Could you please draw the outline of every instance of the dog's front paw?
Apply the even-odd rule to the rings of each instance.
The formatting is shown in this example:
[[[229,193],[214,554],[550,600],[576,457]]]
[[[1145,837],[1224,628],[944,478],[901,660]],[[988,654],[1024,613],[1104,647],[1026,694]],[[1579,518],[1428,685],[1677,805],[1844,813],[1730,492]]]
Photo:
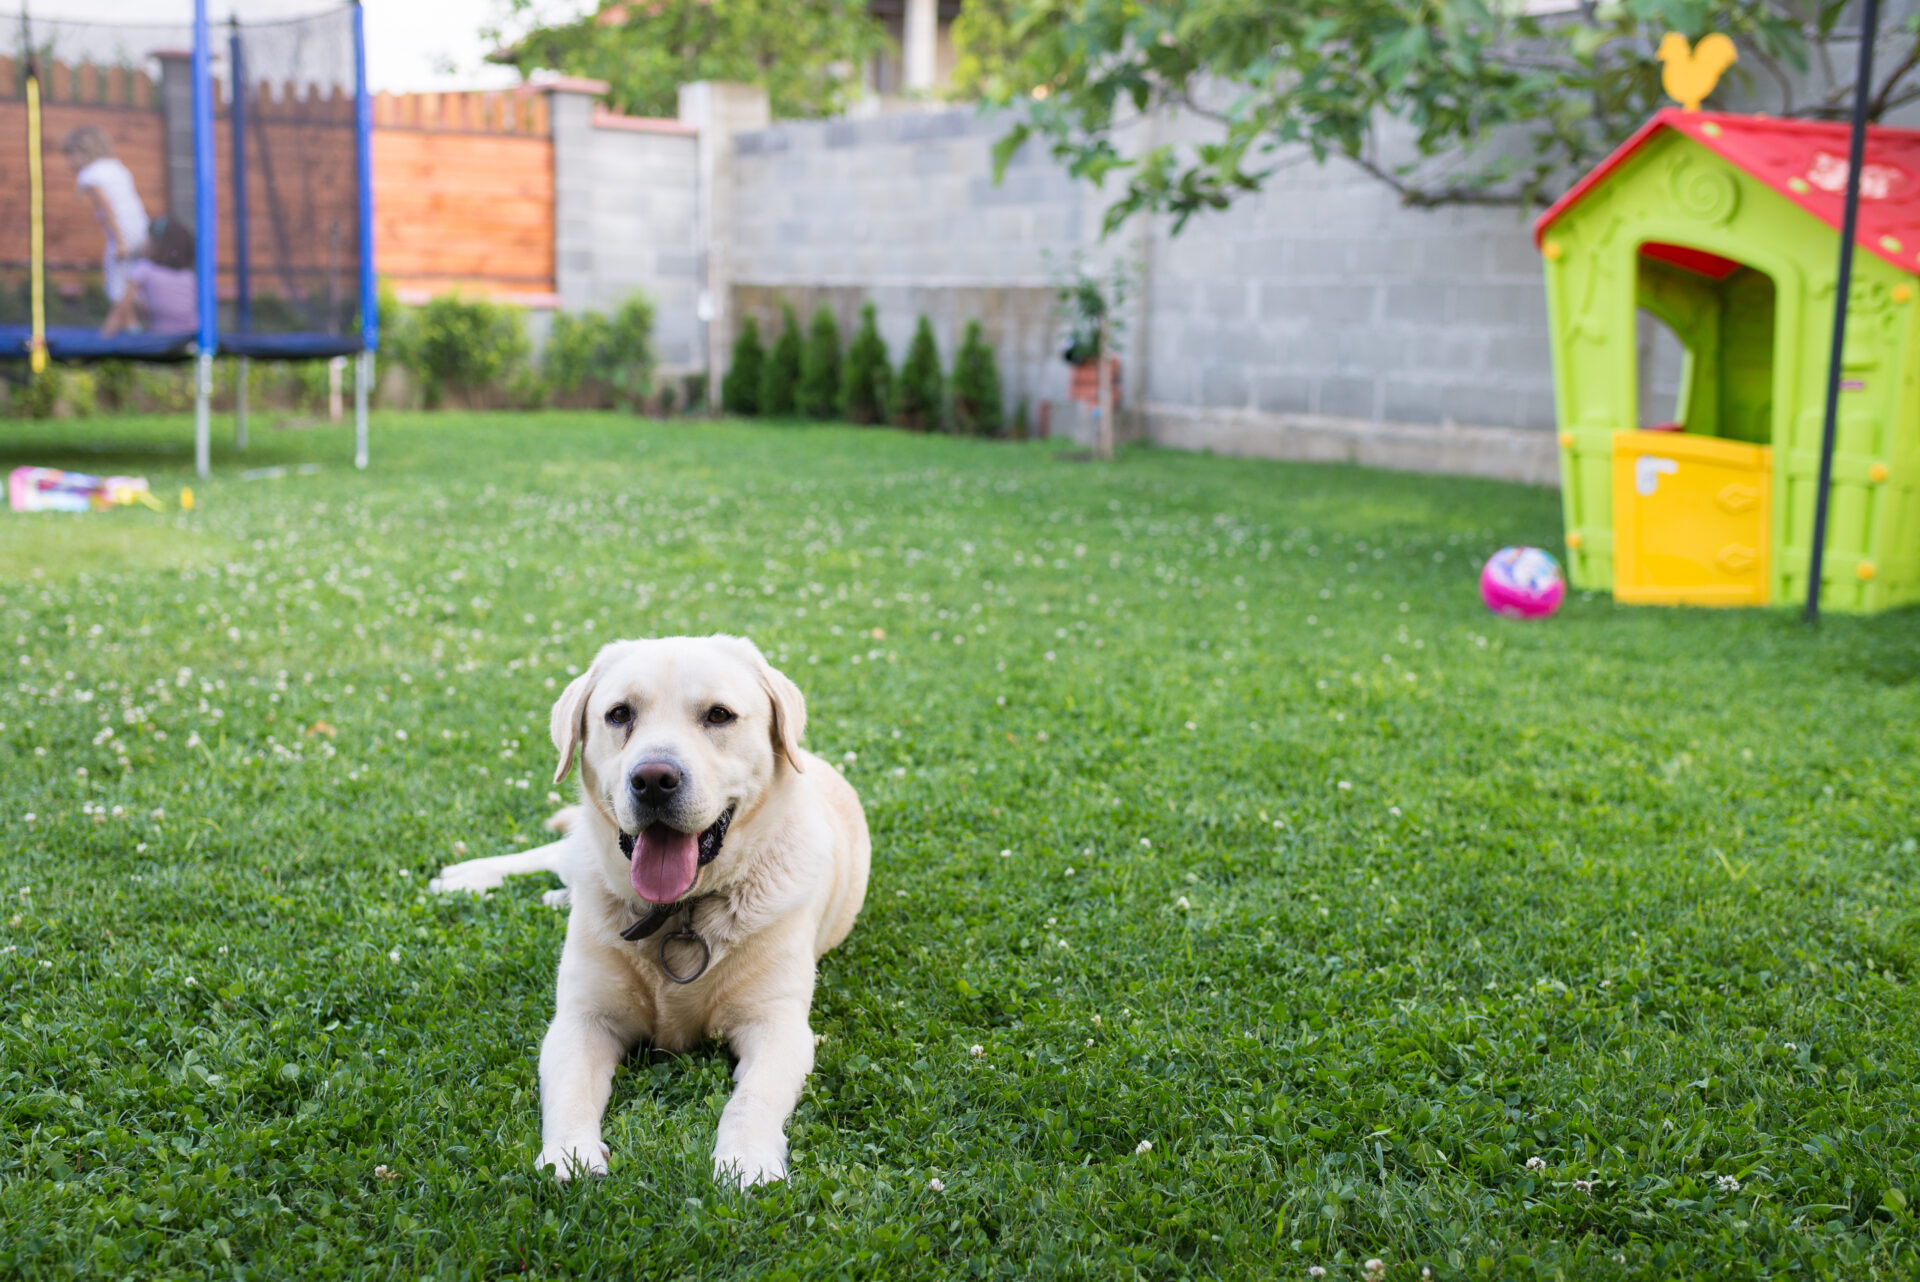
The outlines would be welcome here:
[[[781,1137],[773,1142],[718,1143],[713,1158],[715,1180],[723,1185],[745,1189],[786,1180],[788,1174],[786,1141]]]
[[[498,888],[505,876],[495,870],[493,860],[483,858],[465,861],[443,867],[438,875],[428,881],[428,892],[441,894],[461,892],[479,894]]]
[[[543,1148],[536,1160],[536,1170],[553,1169],[555,1179],[563,1184],[577,1174],[604,1176],[609,1172],[610,1148],[604,1143],[595,1140],[581,1143],[565,1142],[552,1144]]]

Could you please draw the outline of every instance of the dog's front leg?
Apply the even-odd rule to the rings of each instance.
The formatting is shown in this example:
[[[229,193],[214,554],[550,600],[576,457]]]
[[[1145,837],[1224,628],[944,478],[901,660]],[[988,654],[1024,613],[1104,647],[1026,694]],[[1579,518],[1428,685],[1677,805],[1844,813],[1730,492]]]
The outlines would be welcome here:
[[[576,1173],[606,1175],[610,1151],[601,1139],[601,1127],[616,1067],[639,1035],[599,1011],[562,1002],[543,1042],[539,1061],[542,1113],[542,1149],[535,1163],[538,1170],[553,1166],[557,1180],[565,1181]]]
[[[722,1112],[713,1158],[716,1179],[745,1187],[786,1179],[788,1149],[784,1129],[813,1065],[813,1040],[807,1017],[810,1000],[804,998],[763,1008],[758,1017],[738,1025],[728,1037],[739,1060],[735,1072],[736,1088]]]

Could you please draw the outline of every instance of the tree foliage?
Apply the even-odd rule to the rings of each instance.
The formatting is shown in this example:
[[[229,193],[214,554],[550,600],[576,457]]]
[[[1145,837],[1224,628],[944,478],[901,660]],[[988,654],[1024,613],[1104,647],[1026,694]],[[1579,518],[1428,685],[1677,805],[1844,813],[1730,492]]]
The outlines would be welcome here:
[[[943,421],[944,379],[932,327],[927,317],[923,314],[919,318],[898,378],[894,400],[894,412],[901,425],[922,431],[939,429]]]
[[[776,340],[765,363],[760,386],[759,407],[761,413],[770,416],[790,416],[796,412],[796,391],[801,373],[803,348],[799,322],[791,304],[783,301],[781,306],[782,318],[782,332]]]
[[[1844,117],[1850,104],[1854,32],[1842,28],[1843,0],[1579,0],[1552,14],[1513,0],[1261,0],[1004,0],[1014,5],[1015,61],[980,82],[996,100],[1021,107],[1021,121],[998,145],[1000,166],[1028,139],[1041,139],[1075,175],[1122,184],[1106,215],[1109,230],[1139,210],[1171,213],[1177,228],[1198,211],[1225,207],[1291,162],[1343,157],[1393,187],[1409,205],[1539,203],[1616,146],[1666,101],[1655,51],[1663,34],[1723,32],[1735,40],[1742,58],[1716,97],[1786,116]],[[1903,16],[1884,27],[1874,118],[1920,97],[1913,72],[1920,63],[1920,23]],[[1208,123],[1207,136],[1190,143],[1135,146],[1132,130],[1142,112],[1184,111]],[[1397,160],[1382,145],[1383,130],[1410,138],[1413,158]]]
[[[757,321],[749,315],[744,321],[733,348],[731,365],[722,382],[722,406],[727,413],[750,416],[760,413],[760,394],[766,360],[765,351],[760,338]]]
[[[843,367],[840,394],[841,413],[852,423],[870,424],[884,421],[888,411],[891,377],[890,357],[886,343],[878,330],[875,305],[868,303],[862,306],[859,326],[850,344]]]
[[[981,322],[974,320],[967,323],[962,342],[955,356],[952,383],[952,417],[955,430],[963,434],[985,436],[998,435],[1004,426],[1004,406],[1001,377],[994,348],[984,340]]]
[[[801,365],[801,374],[795,396],[795,408],[800,414],[817,419],[835,418],[839,408],[841,376],[841,359],[839,333],[833,311],[822,303],[813,314]]]
[[[863,0],[651,0],[606,3],[574,21],[542,24],[536,0],[510,0],[502,28],[490,33],[504,44],[494,58],[528,75],[543,69],[608,82],[607,102],[616,109],[636,115],[675,115],[679,85],[700,80],[725,80],[756,84],[767,89],[774,117],[820,117],[844,108],[860,91],[862,68],[883,45],[886,36]]]

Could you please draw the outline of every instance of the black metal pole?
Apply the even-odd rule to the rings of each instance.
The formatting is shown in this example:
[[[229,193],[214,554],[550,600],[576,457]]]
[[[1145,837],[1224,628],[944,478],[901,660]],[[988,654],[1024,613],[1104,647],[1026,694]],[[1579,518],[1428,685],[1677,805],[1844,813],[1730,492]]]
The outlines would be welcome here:
[[[1824,562],[1832,468],[1837,431],[1838,400],[1841,388],[1844,342],[1857,223],[1861,172],[1863,167],[1874,48],[1877,32],[1878,0],[1863,0],[1842,232],[1835,298],[1835,312],[1824,414],[1805,613],[1807,623],[1818,623]]]

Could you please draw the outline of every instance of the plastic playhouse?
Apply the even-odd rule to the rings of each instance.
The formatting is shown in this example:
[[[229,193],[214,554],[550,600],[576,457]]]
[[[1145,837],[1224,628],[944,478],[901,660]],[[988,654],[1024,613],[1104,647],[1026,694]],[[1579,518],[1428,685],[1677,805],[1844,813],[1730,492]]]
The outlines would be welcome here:
[[[1535,229],[1547,283],[1570,577],[1580,589],[1609,589],[1622,602],[1724,605],[1798,604],[1806,597],[1849,141],[1847,125],[1665,109],[1542,215]],[[1847,327],[1821,594],[1831,609],[1871,613],[1920,598],[1920,131],[1873,128],[1868,132]],[[1642,422],[1637,309],[1662,320],[1687,349],[1679,396],[1669,422]]]

